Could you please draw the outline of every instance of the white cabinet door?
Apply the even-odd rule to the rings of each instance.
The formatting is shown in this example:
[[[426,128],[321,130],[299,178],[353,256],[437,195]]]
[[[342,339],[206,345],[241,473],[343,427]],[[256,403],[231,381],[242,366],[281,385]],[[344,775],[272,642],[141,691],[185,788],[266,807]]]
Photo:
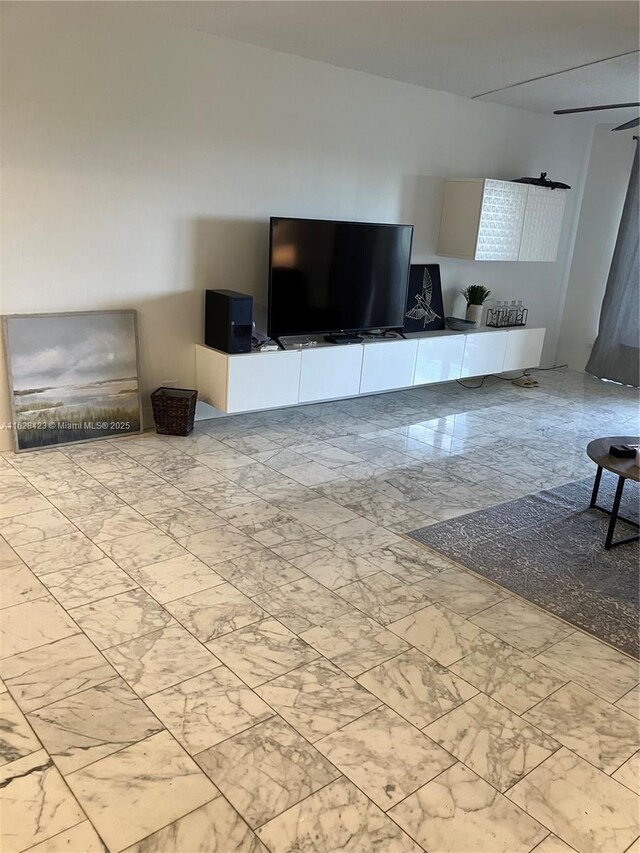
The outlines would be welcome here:
[[[299,403],[355,396],[359,394],[360,381],[363,353],[363,346],[359,344],[339,345],[301,351],[301,365]]]
[[[546,329],[524,329],[509,329],[506,334],[507,339],[503,370],[508,371],[539,366]]]
[[[485,182],[475,255],[475,260],[500,261],[518,261],[527,197],[527,185],[506,181],[487,179]]]
[[[445,335],[421,339],[418,342],[417,354],[413,384],[418,385],[441,382],[457,379],[460,377],[465,345],[465,334],[458,335]]]
[[[363,358],[360,393],[370,393],[412,386],[413,382],[418,340],[390,340],[392,341],[368,343],[363,346]]]
[[[297,405],[301,362],[301,352],[294,352],[268,352],[229,356],[226,411],[231,413]]]
[[[503,367],[508,335],[507,331],[497,331],[495,332],[485,332],[467,333],[465,349],[460,377],[482,376],[503,371]]]
[[[518,261],[529,261],[552,262],[556,260],[565,209],[567,191],[560,189],[551,190],[543,187],[529,186]]]

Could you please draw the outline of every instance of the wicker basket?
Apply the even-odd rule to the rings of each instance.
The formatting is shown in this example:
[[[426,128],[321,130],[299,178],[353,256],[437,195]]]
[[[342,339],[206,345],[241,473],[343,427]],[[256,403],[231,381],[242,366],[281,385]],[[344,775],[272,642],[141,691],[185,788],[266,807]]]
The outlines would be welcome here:
[[[193,430],[197,398],[197,390],[192,390],[161,387],[151,393],[152,409],[157,433],[167,435],[186,436]]]

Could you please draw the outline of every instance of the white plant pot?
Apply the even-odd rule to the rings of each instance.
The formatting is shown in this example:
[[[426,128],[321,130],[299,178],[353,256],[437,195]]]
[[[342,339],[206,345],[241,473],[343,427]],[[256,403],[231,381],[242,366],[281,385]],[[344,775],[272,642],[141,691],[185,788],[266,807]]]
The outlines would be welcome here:
[[[483,310],[483,306],[481,305],[468,304],[466,311],[466,319],[474,322],[476,327],[479,327],[481,323]]]

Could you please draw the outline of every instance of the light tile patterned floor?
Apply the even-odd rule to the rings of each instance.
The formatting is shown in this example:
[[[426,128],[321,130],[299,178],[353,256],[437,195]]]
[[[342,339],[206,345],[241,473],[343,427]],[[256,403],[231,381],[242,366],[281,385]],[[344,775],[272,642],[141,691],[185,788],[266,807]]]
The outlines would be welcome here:
[[[403,537],[403,532],[594,473],[583,448],[594,435],[638,432],[636,392],[560,370],[540,375],[543,387],[530,391],[493,379],[478,391],[451,385],[205,422],[188,438],[136,437],[0,458],[0,572],[2,643],[0,650],[0,848],[4,852],[225,853],[358,851],[452,853],[620,853],[638,849],[638,663]]]

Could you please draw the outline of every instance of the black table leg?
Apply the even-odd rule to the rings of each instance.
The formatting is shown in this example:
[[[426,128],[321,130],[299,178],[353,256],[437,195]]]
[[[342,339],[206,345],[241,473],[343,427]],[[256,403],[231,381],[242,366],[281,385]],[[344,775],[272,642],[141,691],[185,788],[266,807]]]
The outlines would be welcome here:
[[[593,489],[591,498],[590,507],[592,508],[596,506],[603,469],[601,466],[597,466],[597,471],[595,477]]]
[[[610,521],[607,534],[605,541],[605,549],[609,550],[612,546],[614,532],[617,519],[624,486],[625,477],[619,476],[612,508],[611,513]],[[600,469],[598,473],[602,473]]]

